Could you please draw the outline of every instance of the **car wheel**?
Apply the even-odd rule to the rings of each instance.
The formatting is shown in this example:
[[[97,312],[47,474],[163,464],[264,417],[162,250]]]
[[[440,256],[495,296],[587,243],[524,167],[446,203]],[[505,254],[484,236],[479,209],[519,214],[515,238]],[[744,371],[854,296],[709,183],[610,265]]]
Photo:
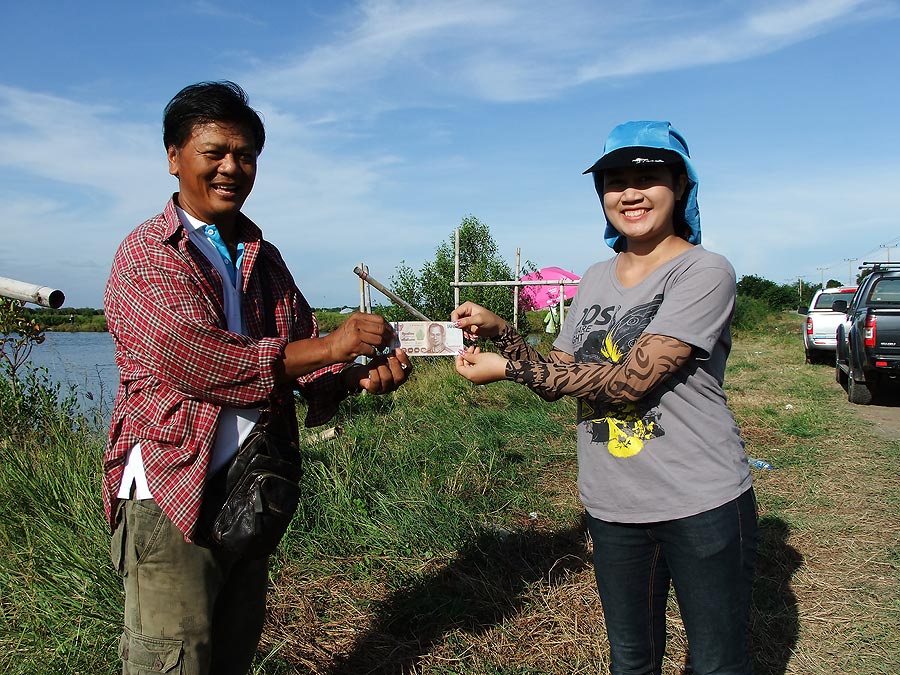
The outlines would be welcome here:
[[[809,349],[805,349],[805,363],[807,364],[811,364],[815,363],[815,359],[813,354]]]
[[[872,402],[873,396],[871,388],[867,385],[865,381],[858,381],[849,375],[847,389],[848,399],[851,403],[859,405],[868,405]]]

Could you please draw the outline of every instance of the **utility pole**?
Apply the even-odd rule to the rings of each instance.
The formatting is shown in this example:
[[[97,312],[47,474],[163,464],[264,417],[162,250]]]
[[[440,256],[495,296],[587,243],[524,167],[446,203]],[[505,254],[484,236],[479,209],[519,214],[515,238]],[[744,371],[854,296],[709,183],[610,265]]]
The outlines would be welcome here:
[[[852,273],[852,263],[857,261],[859,258],[845,258],[844,261],[848,263],[848,286],[855,285],[856,280]]]
[[[828,269],[830,269],[826,267],[816,267],[817,271],[820,271],[821,276],[820,285],[821,288],[824,289],[824,271]]]
[[[895,247],[897,247],[897,244],[888,245],[886,244],[881,244],[879,248],[883,248],[887,249],[887,260],[886,262],[890,263],[891,259],[890,258],[890,250]]]

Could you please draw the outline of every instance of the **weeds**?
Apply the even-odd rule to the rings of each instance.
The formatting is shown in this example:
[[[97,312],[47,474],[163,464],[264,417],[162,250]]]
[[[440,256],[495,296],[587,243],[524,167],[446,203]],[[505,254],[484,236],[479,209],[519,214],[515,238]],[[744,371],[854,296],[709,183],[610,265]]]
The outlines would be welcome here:
[[[254,671],[255,675],[377,673],[503,675],[602,673],[609,662],[602,613],[595,591],[587,540],[575,491],[574,406],[570,400],[547,405],[524,388],[502,384],[476,388],[455,375],[448,360],[419,358],[409,385],[389,397],[362,396],[346,401],[334,423],[344,430],[337,438],[305,447],[304,502],[273,564],[267,622]],[[878,438],[856,420],[827,368],[805,366],[796,316],[784,316],[772,332],[741,331],[736,341],[725,387],[752,456],[769,460],[776,468],[754,473],[760,507],[761,547],[750,627],[757,674],[900,673],[896,637],[900,632],[900,538],[897,527],[900,444]],[[0,446],[0,670],[6,674],[114,673],[121,612],[121,584],[110,569],[99,491],[104,433],[63,408],[38,377],[29,387],[37,388],[38,428],[4,416]],[[687,644],[673,599],[669,608],[668,672],[680,665]]]

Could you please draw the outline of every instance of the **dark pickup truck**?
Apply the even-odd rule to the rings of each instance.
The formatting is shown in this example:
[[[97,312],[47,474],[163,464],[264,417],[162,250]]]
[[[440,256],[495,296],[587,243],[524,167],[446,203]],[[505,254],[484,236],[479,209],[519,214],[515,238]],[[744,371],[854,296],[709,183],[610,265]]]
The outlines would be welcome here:
[[[870,403],[894,380],[900,376],[900,263],[864,262],[862,268],[871,266],[871,272],[860,282],[859,287],[849,304],[843,300],[835,301],[832,306],[833,311],[845,312],[845,318],[836,331],[836,379],[846,389],[850,403],[865,405]]]

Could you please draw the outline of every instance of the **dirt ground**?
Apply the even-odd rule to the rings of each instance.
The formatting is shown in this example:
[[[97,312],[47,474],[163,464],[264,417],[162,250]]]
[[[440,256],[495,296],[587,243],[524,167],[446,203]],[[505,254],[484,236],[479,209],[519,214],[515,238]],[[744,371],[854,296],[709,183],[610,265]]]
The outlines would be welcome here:
[[[871,423],[874,428],[886,438],[893,439],[900,439],[900,386],[896,386],[892,392],[876,402],[866,406],[847,404],[859,417]],[[835,381],[830,385],[838,390],[843,391]]]

